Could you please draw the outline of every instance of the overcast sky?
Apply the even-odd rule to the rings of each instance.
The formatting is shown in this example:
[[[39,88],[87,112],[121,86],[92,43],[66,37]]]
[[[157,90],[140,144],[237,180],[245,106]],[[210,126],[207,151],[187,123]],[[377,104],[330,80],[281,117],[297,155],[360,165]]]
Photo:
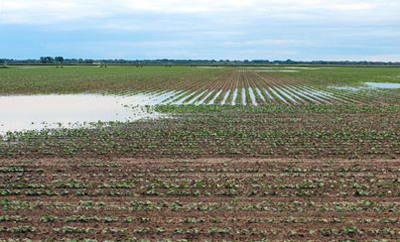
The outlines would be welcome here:
[[[351,60],[400,61],[400,0],[394,0],[112,0],[0,0],[0,57],[13,58],[35,58],[60,55],[69,58],[96,58],[153,59],[161,58],[180,59],[219,59],[318,60]]]

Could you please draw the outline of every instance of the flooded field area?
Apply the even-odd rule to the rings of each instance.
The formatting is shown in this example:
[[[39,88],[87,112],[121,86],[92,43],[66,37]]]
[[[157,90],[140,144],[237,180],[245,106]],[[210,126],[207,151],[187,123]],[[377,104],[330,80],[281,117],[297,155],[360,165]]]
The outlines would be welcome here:
[[[351,83],[338,78],[335,82],[321,82],[322,75],[330,76],[334,69],[303,67],[277,67],[225,68],[204,67],[208,70],[200,68],[178,67],[171,69],[160,67],[135,68],[131,67],[111,67],[106,70],[95,67],[67,67],[63,70],[46,67],[22,66],[8,69],[1,73],[0,94],[0,135],[10,131],[18,131],[49,128],[72,128],[89,127],[98,123],[115,122],[128,122],[146,118],[166,117],[154,111],[156,105],[238,105],[249,106],[278,105],[355,105],[390,104],[399,102],[395,88],[400,88],[400,83],[372,82],[366,75],[361,82],[360,78]],[[76,94],[55,94],[45,95],[39,93],[59,93],[58,87],[53,80],[59,80],[63,87],[63,92]],[[399,75],[394,68],[379,76],[399,77]],[[116,93],[116,95],[87,94],[89,93]],[[350,72],[345,80],[359,72]]]
[[[364,83],[369,87],[374,88],[380,88],[391,89],[395,89],[400,88],[400,83],[383,83],[369,82]]]
[[[356,87],[346,86],[333,87],[333,88],[345,90],[358,91],[366,89],[400,89],[400,83],[388,83],[370,82],[366,82],[362,84],[365,86]]]
[[[289,105],[308,104],[323,104],[342,103],[354,98],[350,94],[330,92],[302,86],[278,85],[280,86],[268,85],[261,88],[248,87],[236,88],[229,90],[221,90],[216,92],[212,89],[206,89],[200,92],[196,90],[188,90],[180,93],[172,91],[155,92],[144,94],[126,95],[122,96],[114,95],[82,94],[59,95],[55,94],[49,95],[30,95],[0,96],[0,134],[9,131],[18,131],[49,128],[63,128],[86,127],[99,122],[109,122],[118,121],[125,122],[148,118],[157,118],[162,115],[153,111],[155,105],[187,105],[191,104],[198,105],[202,104],[237,105],[259,105],[275,103]],[[398,88],[399,84],[383,83],[364,83],[375,88]],[[346,91],[356,91],[355,87],[334,87]]]
[[[99,95],[91,94],[80,94],[78,95],[58,95],[0,96],[0,132],[30,130],[35,129],[65,127],[76,127],[85,126],[91,123],[114,121],[132,121],[145,118],[156,118],[161,115],[151,111],[149,106],[145,105],[157,104],[166,97],[162,95],[157,96],[153,96],[142,94],[127,96]]]

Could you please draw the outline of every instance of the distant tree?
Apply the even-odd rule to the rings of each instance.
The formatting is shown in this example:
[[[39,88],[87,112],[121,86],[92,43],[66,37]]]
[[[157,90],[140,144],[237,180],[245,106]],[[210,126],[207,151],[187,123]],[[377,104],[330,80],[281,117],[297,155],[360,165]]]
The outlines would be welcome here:
[[[46,57],[40,57],[40,62],[43,63],[54,63],[54,59],[52,57],[48,56]]]
[[[55,56],[55,61],[61,64],[63,63],[64,59],[62,56],[57,56],[56,58]]]
[[[63,68],[63,64],[64,58],[62,56],[58,56],[54,58],[57,64],[57,69],[58,67]]]
[[[7,62],[5,59],[3,62],[3,64],[4,65],[0,66],[0,68],[7,68],[8,66],[7,67]]]

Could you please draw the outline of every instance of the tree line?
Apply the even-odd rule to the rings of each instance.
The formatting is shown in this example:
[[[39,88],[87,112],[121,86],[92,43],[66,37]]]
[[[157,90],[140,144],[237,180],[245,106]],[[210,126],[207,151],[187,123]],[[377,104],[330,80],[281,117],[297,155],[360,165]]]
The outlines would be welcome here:
[[[14,59],[0,58],[0,64],[6,65],[7,64],[122,64],[145,65],[275,65],[327,65],[400,65],[400,62],[391,62],[369,61],[326,61],[322,60],[310,61],[297,61],[289,59],[285,60],[272,60],[274,61],[260,59],[252,60],[230,60],[198,59],[194,60],[190,59],[148,59],[139,60],[115,59],[95,59],[73,58],[65,58],[61,56],[52,57],[50,56],[43,56],[38,59]]]

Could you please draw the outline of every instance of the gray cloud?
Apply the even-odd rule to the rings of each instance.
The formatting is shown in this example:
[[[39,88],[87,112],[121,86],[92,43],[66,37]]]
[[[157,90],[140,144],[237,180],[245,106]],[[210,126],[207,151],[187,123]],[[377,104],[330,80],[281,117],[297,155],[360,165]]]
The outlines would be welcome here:
[[[13,26],[9,29],[21,28],[20,33],[14,32],[0,42],[4,46],[15,46],[14,40],[23,38],[25,32],[34,32],[38,37],[34,46],[45,45],[57,51],[51,43],[56,43],[66,52],[76,47],[83,53],[94,56],[103,46],[111,56],[113,52],[120,57],[132,57],[134,52],[137,57],[196,58],[230,58],[237,59],[250,58],[287,59],[328,59],[340,57],[398,59],[400,36],[400,2],[389,0],[261,0],[192,0],[115,0],[111,2],[104,0],[71,0],[67,1],[53,0],[22,0],[0,1],[0,26]]]

